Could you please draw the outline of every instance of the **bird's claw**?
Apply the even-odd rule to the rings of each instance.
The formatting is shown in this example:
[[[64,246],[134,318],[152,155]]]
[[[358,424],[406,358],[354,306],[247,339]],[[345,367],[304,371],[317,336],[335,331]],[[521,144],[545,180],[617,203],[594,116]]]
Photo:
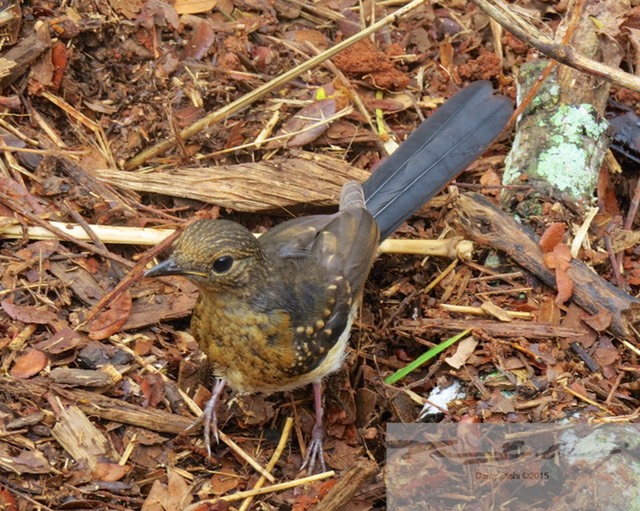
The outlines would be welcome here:
[[[300,469],[304,469],[308,467],[308,474],[313,474],[316,464],[319,460],[321,471],[326,473],[326,466],[323,455],[324,451],[323,449],[324,431],[324,425],[316,423],[313,428],[311,441],[307,447],[305,459]]]
[[[226,384],[225,379],[218,379],[214,385],[211,396],[206,404],[202,414],[188,427],[186,431],[190,431],[202,423],[204,423],[204,430],[203,434],[208,456],[211,456],[211,432],[213,432],[216,443],[219,443],[219,437],[217,423],[217,410],[219,405],[222,392]]]

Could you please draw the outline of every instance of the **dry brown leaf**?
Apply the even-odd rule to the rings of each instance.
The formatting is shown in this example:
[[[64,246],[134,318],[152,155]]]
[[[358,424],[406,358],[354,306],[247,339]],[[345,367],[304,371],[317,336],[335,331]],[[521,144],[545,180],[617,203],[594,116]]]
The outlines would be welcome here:
[[[281,131],[286,134],[291,133],[296,133],[287,142],[288,147],[299,147],[312,142],[318,137],[327,131],[329,124],[325,121],[336,113],[337,109],[337,104],[336,99],[331,98],[317,101],[303,108],[299,111],[283,126]]]
[[[601,366],[607,366],[612,364],[619,358],[620,354],[616,347],[612,343],[610,339],[605,338],[598,342],[598,343],[594,353],[594,357]]]
[[[211,477],[210,482],[211,491],[213,495],[220,496],[229,493],[237,488],[241,481],[240,477],[236,470],[237,465],[233,464],[228,460],[223,459],[221,462],[221,469]]]
[[[214,9],[216,5],[218,0],[175,0],[174,7],[178,14],[194,14],[208,12]]]
[[[143,406],[155,408],[165,397],[165,390],[164,381],[161,375],[156,373],[157,374],[146,374],[140,385],[141,390],[144,396]]]
[[[97,318],[91,325],[89,333],[89,337],[94,340],[100,340],[105,339],[119,331],[126,322],[131,312],[132,306],[132,299],[130,293],[126,291],[113,300],[109,308],[100,315]]]
[[[566,244],[558,244],[553,248],[553,253],[555,257],[556,285],[558,292],[555,303],[562,304],[571,298],[573,291],[573,282],[570,278],[567,272],[570,265],[571,258],[570,249]]]
[[[556,222],[551,224],[550,224],[540,238],[539,245],[543,252],[546,253],[551,252],[557,244],[561,243],[565,232],[565,224]]]
[[[603,309],[596,314],[587,316],[587,315],[581,317],[582,321],[592,328],[594,330],[598,332],[605,331],[610,325],[613,318],[612,312]]]
[[[208,52],[215,41],[215,33],[211,24],[207,20],[203,20],[198,24],[194,30],[190,40],[185,46],[184,54],[184,58],[199,60],[205,57]]]
[[[52,355],[57,355],[85,345],[89,342],[85,335],[75,331],[68,327],[64,327],[49,338],[34,345],[33,347]]]
[[[464,339],[457,344],[457,349],[454,355],[445,358],[445,362],[457,370],[464,365],[473,353],[478,343],[478,341],[474,337],[470,336]]]
[[[35,349],[30,349],[29,351],[17,359],[14,365],[10,371],[11,375],[17,378],[22,378],[27,379],[37,374],[48,365],[48,358],[42,351]]]
[[[118,481],[130,472],[132,466],[118,464],[113,462],[98,462],[96,469],[92,473],[92,475],[101,481],[110,482]]]
[[[8,300],[3,300],[0,304],[3,310],[8,314],[11,319],[17,320],[29,324],[47,324],[57,320],[57,316],[53,312],[49,311],[42,307],[24,306],[17,305]]]
[[[183,477],[174,471],[169,471],[168,476],[168,483],[166,486],[158,480],[154,481],[151,489],[145,501],[142,506],[141,511],[180,511],[190,504],[193,498],[189,493],[189,486]]]
[[[496,197],[501,193],[501,179],[499,175],[491,168],[486,171],[483,174],[480,178],[480,185],[491,187],[492,188],[485,189],[483,188],[481,193],[488,195],[492,195]]]
[[[36,450],[19,449],[6,443],[0,442],[0,469],[17,474],[46,474],[51,472],[52,468],[42,451]]]
[[[300,29],[288,31],[284,34],[284,39],[292,42],[301,44],[309,42],[319,49],[325,49],[329,47],[329,43],[325,35],[317,29]]]

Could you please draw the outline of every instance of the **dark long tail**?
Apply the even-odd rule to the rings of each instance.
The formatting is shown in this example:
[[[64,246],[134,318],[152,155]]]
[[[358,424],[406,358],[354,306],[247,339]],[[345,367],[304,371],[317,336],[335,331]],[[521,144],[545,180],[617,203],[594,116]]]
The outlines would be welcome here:
[[[442,189],[471,163],[480,156],[504,128],[513,111],[513,101],[503,96],[495,95],[489,81],[478,81],[467,86],[446,102],[415,130],[413,134],[389,157],[380,166],[363,185],[368,209],[372,212],[380,228],[382,239],[386,238],[404,221]]]

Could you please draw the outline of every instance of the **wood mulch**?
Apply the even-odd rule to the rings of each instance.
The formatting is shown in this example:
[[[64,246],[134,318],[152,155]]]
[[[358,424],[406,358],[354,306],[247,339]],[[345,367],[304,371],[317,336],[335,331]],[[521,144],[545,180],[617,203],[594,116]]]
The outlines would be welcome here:
[[[469,258],[383,253],[370,274],[344,369],[326,380],[327,465],[334,473],[312,476],[298,471],[314,419],[311,389],[271,395],[227,395],[221,410],[221,441],[208,456],[199,431],[185,432],[210,394],[211,375],[189,332],[189,317],[197,292],[185,278],[141,279],[142,268],[166,248],[168,235],[194,217],[235,219],[258,233],[293,215],[329,210],[347,179],[364,180],[379,161],[443,101],[472,80],[490,79],[501,93],[514,97],[517,67],[536,56],[535,51],[501,29],[471,2],[425,2],[328,60],[324,60],[268,90],[265,85],[346,40],[409,2],[273,0],[153,0],[58,2],[39,0],[21,4],[7,0],[0,42],[0,145],[0,394],[0,508],[11,510],[107,509],[111,510],[340,509],[355,511],[385,508],[385,427],[390,422],[415,422],[433,389],[459,382],[465,392],[434,420],[449,422],[555,422],[577,413],[588,419],[636,418],[640,404],[638,351],[621,313],[634,302],[615,294],[610,309],[590,307],[588,298],[558,303],[554,272],[538,260],[539,272],[509,250],[512,230],[474,244]],[[481,207],[457,198],[472,190],[499,205],[500,177],[511,142],[511,129],[458,179],[393,236],[404,239],[469,238]],[[617,218],[603,214],[581,258],[605,280],[615,281],[605,241]],[[640,285],[640,263],[634,241],[613,236],[622,271],[620,290],[633,297]],[[637,180],[629,177],[635,164],[625,161],[627,175],[602,183],[598,195],[624,215]],[[450,336],[469,329],[473,333],[393,386],[383,380]],[[529,225],[540,234],[552,223],[563,223],[570,231],[583,223],[579,215],[559,202],[549,201]],[[539,25],[554,29],[565,14],[561,4],[517,1]],[[638,106],[638,94],[615,88],[612,94],[633,109]],[[242,451],[258,462],[258,469],[241,456]],[[564,279],[584,278],[569,270]],[[240,100],[259,91],[246,105]]]

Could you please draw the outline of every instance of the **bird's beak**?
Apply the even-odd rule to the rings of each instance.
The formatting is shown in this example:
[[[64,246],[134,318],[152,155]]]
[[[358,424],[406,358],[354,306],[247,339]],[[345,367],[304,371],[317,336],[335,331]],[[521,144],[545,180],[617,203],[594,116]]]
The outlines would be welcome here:
[[[155,277],[175,275],[194,276],[203,278],[207,278],[208,274],[183,268],[172,258],[169,258],[150,269],[145,271],[143,275],[145,277]]]
[[[171,258],[170,258],[143,272],[144,277],[155,277],[171,275],[183,275],[189,273],[183,269]]]

